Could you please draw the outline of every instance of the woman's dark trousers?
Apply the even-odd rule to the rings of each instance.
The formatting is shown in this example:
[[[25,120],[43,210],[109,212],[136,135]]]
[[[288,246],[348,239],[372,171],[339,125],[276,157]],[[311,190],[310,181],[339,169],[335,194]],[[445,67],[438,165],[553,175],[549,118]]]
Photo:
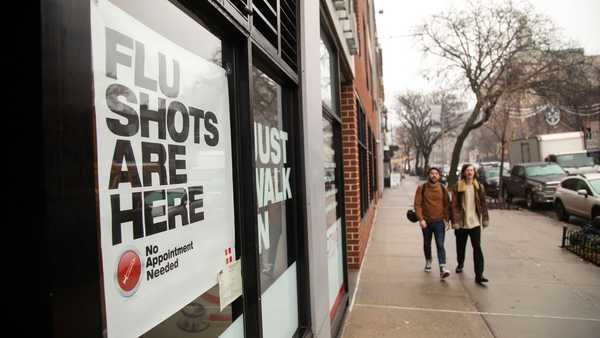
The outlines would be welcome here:
[[[456,239],[457,259],[458,264],[460,267],[464,267],[466,245],[467,241],[467,237],[470,237],[473,249],[474,267],[475,274],[476,278],[482,277],[484,269],[484,260],[481,247],[481,227],[480,226],[470,229],[456,229],[455,232]]]

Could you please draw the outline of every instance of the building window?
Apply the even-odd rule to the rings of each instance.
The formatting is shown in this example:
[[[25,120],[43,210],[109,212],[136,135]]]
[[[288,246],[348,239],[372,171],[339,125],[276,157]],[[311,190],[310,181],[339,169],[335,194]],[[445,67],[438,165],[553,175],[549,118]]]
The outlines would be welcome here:
[[[321,74],[320,79],[322,103],[329,111],[337,114],[337,92],[335,74],[335,56],[328,41],[322,37],[320,41],[320,68]]]
[[[367,165],[368,157],[368,148],[366,132],[366,118],[360,102],[356,101],[357,111],[358,144],[359,152],[359,165],[360,189],[361,219],[365,215],[368,209],[369,205],[368,171]]]

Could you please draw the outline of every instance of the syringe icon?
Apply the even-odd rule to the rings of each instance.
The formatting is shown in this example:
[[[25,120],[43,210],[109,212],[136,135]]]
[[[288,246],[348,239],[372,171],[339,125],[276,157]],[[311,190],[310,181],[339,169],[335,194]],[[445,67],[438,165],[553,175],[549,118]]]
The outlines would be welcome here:
[[[136,262],[136,257],[132,257],[132,259],[126,273],[125,274],[123,281],[124,286],[127,282],[127,280],[128,280],[132,270]]]

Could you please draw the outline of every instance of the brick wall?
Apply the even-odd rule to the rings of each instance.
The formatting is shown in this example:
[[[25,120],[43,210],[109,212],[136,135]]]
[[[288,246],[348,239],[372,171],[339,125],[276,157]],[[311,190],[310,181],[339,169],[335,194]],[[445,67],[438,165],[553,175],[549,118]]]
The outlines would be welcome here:
[[[354,91],[354,85],[351,83],[346,85],[342,85],[341,92],[342,137],[343,163],[344,180],[345,202],[345,210],[347,257],[347,264],[350,269],[357,269],[360,265],[361,258],[360,249],[360,196],[359,163],[357,137],[356,102]]]
[[[358,100],[366,116],[366,122],[377,139],[379,132],[377,117],[372,96],[374,84],[372,80],[369,87],[366,80],[375,70],[373,63],[377,61],[369,57],[369,49],[374,47],[371,40],[375,37],[369,36],[367,7],[369,1],[354,1],[357,24],[357,32],[359,43],[359,53],[354,56],[355,76],[354,81],[342,84],[341,92],[342,135],[343,163],[345,198],[345,210],[347,255],[348,259],[347,263],[350,270],[359,270],[364,255],[373,223],[378,197],[376,192],[371,200],[370,185],[370,177],[375,168],[371,167],[369,159],[366,163],[367,177],[359,177],[359,157],[356,102]],[[372,202],[362,220],[360,216],[360,186],[361,180],[366,180],[369,198]],[[373,152],[377,147],[373,145]]]
[[[347,263],[350,270],[355,270],[359,269],[361,263],[365,252],[369,237],[370,231],[373,225],[373,219],[378,196],[374,196],[373,201],[361,223],[360,212],[360,183],[362,179],[367,180],[367,188],[370,177],[361,177],[359,174],[359,158],[357,120],[357,113],[355,89],[354,84],[342,85],[341,102],[342,130],[343,171],[344,175],[345,207],[346,236],[347,254],[348,259]],[[369,162],[366,163],[368,172],[374,169],[369,167]]]

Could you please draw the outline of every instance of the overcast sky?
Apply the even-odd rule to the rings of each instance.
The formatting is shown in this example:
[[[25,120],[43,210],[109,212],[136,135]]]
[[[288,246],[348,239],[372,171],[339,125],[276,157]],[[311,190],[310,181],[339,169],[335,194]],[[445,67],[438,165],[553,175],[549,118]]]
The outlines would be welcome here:
[[[436,87],[435,83],[426,81],[423,77],[422,69],[426,66],[423,57],[410,33],[413,28],[424,21],[429,15],[438,13],[452,6],[459,8],[466,6],[467,0],[375,0],[376,17],[379,42],[383,50],[383,68],[386,104],[390,110],[394,108],[393,99],[399,92],[407,90],[430,90]],[[530,0],[538,12],[550,17],[563,31],[564,36],[575,41],[584,48],[586,55],[600,55],[600,0]],[[382,15],[378,12],[383,9]]]

